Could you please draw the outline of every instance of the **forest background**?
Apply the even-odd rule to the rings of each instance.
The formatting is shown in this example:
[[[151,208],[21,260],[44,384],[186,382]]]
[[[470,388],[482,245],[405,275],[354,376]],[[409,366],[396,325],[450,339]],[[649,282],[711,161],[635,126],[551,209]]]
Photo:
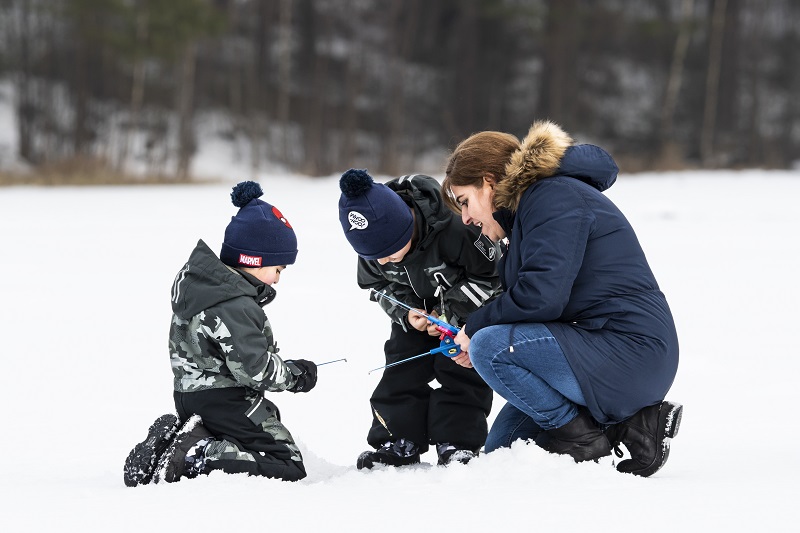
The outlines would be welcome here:
[[[623,171],[737,168],[798,168],[800,149],[800,2],[785,0],[21,0],[0,0],[0,98],[13,100],[13,142],[0,142],[0,184],[159,181],[194,181],[193,162],[203,142],[225,143],[256,177],[273,165],[307,176],[328,176],[356,166],[377,174],[440,173],[448,150],[474,131],[496,129],[523,136],[533,120],[546,118],[562,124],[578,141],[600,144],[615,156]]]

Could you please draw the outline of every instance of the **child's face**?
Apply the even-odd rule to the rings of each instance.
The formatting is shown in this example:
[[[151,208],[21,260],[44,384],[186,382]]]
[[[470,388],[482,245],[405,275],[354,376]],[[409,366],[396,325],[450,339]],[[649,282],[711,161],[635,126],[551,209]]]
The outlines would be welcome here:
[[[281,273],[286,268],[285,264],[280,266],[267,266],[258,268],[246,269],[260,281],[270,286],[278,283]]]
[[[384,258],[381,258],[377,260],[380,265],[384,265],[389,262],[396,263],[402,261],[405,256],[409,251],[411,247],[411,238],[403,248],[389,256]]]

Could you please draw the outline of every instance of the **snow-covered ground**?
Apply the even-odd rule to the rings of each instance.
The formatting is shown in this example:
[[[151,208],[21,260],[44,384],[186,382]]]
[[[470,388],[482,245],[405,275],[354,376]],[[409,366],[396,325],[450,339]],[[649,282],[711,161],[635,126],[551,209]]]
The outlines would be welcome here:
[[[267,200],[280,208],[297,230],[300,254],[280,279],[277,299],[266,308],[283,356],[324,361],[346,357],[348,362],[320,367],[318,385],[311,393],[271,395],[304,453],[309,478],[296,483],[218,473],[174,484],[126,488],[121,480],[124,459],[155,417],[172,409],[172,376],[168,360],[169,293],[173,278],[200,237],[218,251],[227,221],[237,211],[228,201],[231,184],[251,177],[246,165],[207,144],[193,163],[195,173],[225,177],[227,183],[186,186],[59,188],[0,188],[0,319],[5,372],[0,389],[3,437],[0,443],[0,496],[3,531],[358,531],[587,531],[797,531],[800,426],[797,422],[799,354],[796,325],[800,264],[800,172],[691,172],[651,175],[623,175],[608,193],[631,219],[676,317],[681,341],[681,365],[669,399],[685,404],[683,422],[666,467],[648,480],[615,472],[609,461],[580,465],[523,443],[479,458],[469,464],[437,467],[433,451],[423,456],[424,465],[397,470],[357,471],[354,465],[371,420],[368,398],[381,373],[367,371],[382,364],[382,346],[389,329],[388,320],[355,283],[355,257],[338,226],[338,177],[314,179],[277,173],[259,175]],[[14,158],[15,128],[0,127],[0,164]],[[13,122],[7,85],[0,95],[0,122]],[[504,403],[496,396],[492,419]]]
[[[422,457],[429,464],[398,470],[360,472],[354,466],[371,420],[367,399],[380,374],[366,372],[380,364],[389,322],[354,282],[355,259],[337,221],[337,177],[315,179],[282,175],[262,176],[265,199],[280,208],[297,230],[300,254],[278,284],[278,298],[266,308],[284,356],[326,361],[344,356],[349,361],[320,368],[318,386],[310,394],[276,394],[272,397],[305,454],[309,477],[296,483],[221,474],[173,484],[126,488],[122,481],[123,460],[156,416],[172,410],[170,369],[167,352],[170,284],[199,237],[218,251],[226,223],[235,212],[228,195],[231,185],[0,189],[0,285],[5,377],[0,391],[3,419],[0,489],[4,531],[173,531],[177,530],[398,531],[420,528],[430,531],[634,529],[648,531],[796,531],[798,483],[798,344],[796,333],[800,240],[797,236],[800,174],[753,171],[622,176],[609,193],[632,221],[676,317],[682,347],[679,373],[668,398],[685,404],[684,419],[667,465],[650,479],[618,474],[609,463],[579,464],[524,444],[483,456],[469,464],[438,468],[432,451]],[[504,402],[496,397],[492,417]]]

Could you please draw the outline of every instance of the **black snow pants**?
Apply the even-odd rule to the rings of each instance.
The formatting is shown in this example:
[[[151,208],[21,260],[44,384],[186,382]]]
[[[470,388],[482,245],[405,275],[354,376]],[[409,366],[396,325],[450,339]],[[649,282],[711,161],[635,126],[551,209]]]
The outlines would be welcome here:
[[[290,433],[280,421],[280,414],[277,407],[258,393],[241,387],[235,387],[189,392],[174,392],[174,400],[179,419],[184,422],[194,414],[201,416],[203,425],[219,440],[206,447],[206,471],[221,470],[227,473],[245,473],[292,481],[304,478],[306,474],[301,455]]]
[[[369,444],[375,448],[386,442],[404,438],[412,441],[419,446],[420,453],[426,453],[429,444],[449,443],[459,447],[478,451],[484,444],[488,433],[487,418],[491,410],[493,392],[475,370],[462,367],[443,354],[435,354],[426,356],[383,370],[383,375],[370,399],[373,413],[373,422],[367,438]],[[391,335],[384,347],[386,365],[439,347],[439,338],[411,329],[406,332],[398,323],[392,323]],[[433,388],[430,384],[435,379],[441,387]]]

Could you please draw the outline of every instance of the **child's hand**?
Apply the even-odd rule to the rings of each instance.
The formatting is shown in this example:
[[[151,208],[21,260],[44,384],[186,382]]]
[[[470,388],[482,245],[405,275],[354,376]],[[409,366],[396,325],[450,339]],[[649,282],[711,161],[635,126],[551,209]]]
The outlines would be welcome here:
[[[436,325],[428,322],[427,325],[427,331],[429,335],[439,337],[442,333],[438,330]],[[440,316],[435,310],[428,313],[435,318],[440,318]]]
[[[407,316],[408,323],[415,329],[419,331],[426,331],[428,328],[428,322],[426,318],[414,311],[423,312],[424,314],[424,310],[420,309],[414,310],[409,310]]]
[[[284,361],[296,379],[295,385],[287,390],[294,393],[307,392],[315,387],[317,380],[317,365],[311,361],[301,359]]]
[[[426,331],[429,335],[438,337],[441,333],[436,328],[435,324],[430,323],[425,317],[413,311],[408,311],[408,321],[411,326],[419,331]],[[434,311],[428,314],[438,319],[438,314]],[[421,308],[415,311],[424,312]]]

